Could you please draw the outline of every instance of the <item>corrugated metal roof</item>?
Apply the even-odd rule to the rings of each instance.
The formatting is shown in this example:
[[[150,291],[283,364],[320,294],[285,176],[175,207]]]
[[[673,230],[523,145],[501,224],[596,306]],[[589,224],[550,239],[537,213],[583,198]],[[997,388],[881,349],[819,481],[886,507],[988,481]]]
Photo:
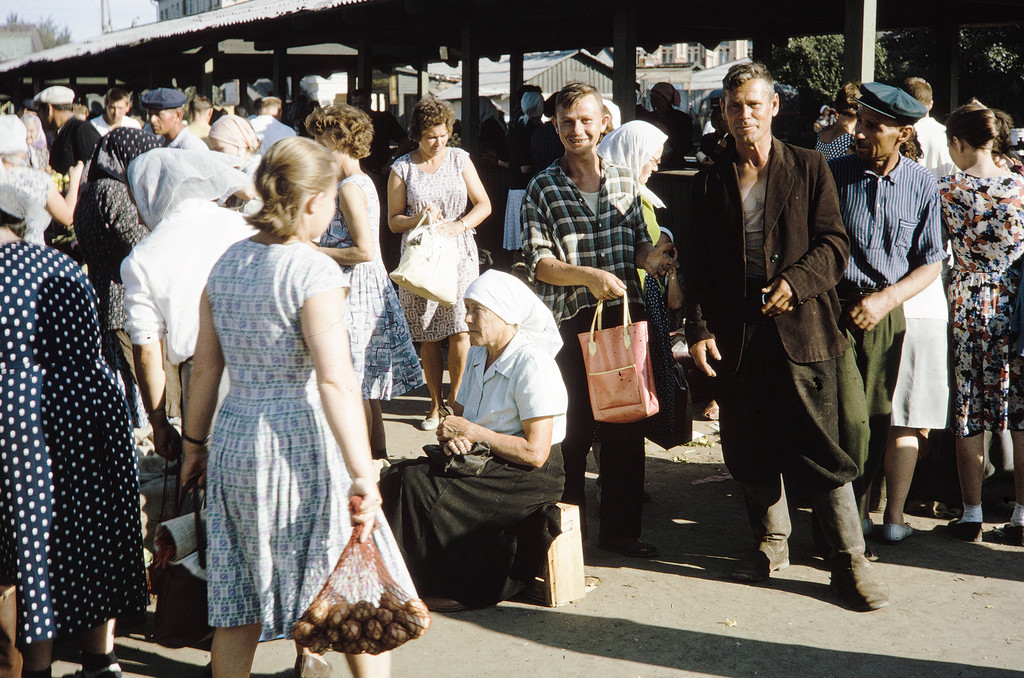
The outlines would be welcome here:
[[[509,58],[506,54],[497,62],[482,58],[479,63],[479,93],[483,98],[509,94]],[[604,62],[585,50],[561,50],[563,51],[542,52],[525,54],[523,60],[523,81],[529,82],[539,75],[578,54],[595,61],[595,65],[603,66]],[[461,79],[461,61],[458,66],[453,68],[444,63],[430,64],[428,68],[431,73]],[[459,100],[462,96],[461,83],[438,93],[437,98],[447,100]]]
[[[170,20],[162,21],[108,33],[84,40],[33,53],[27,56],[0,61],[0,72],[5,72],[38,62],[53,62],[100,53],[112,49],[140,44],[144,42],[218,28],[295,14],[375,1],[373,0],[252,0],[220,9]]]

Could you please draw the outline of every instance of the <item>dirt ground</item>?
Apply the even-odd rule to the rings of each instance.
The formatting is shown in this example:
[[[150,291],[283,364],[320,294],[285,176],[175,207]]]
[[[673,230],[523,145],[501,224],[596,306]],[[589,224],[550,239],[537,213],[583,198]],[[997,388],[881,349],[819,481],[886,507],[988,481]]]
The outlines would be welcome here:
[[[709,435],[710,447],[647,448],[647,487],[652,498],[644,514],[645,538],[659,546],[662,555],[652,560],[629,559],[585,545],[586,573],[601,580],[581,601],[554,609],[513,602],[487,609],[435,616],[430,632],[392,653],[395,677],[470,677],[491,676],[648,678],[686,676],[896,676],[910,678],[1024,676],[1024,550],[994,543],[960,543],[943,532],[944,519],[907,516],[916,533],[898,546],[876,545],[881,559],[872,568],[890,593],[891,606],[873,613],[852,613],[828,590],[828,566],[813,556],[808,513],[795,512],[790,567],[763,584],[745,585],[731,581],[727,575],[751,542],[738,485],[728,478],[712,425],[697,421],[696,432]],[[150,643],[146,624],[119,629],[117,652],[126,676],[199,677],[209,660],[208,645],[171,651]],[[386,404],[389,451],[393,457],[413,457],[434,437],[415,428],[426,409],[426,399],[420,393]],[[295,650],[287,640],[262,644],[257,652],[254,676],[290,677]],[[328,655],[337,676],[348,676],[342,656]],[[591,524],[596,526],[596,475],[591,475]],[[58,661],[54,676],[71,675],[78,666]],[[60,648],[58,657],[75,657],[70,648]]]

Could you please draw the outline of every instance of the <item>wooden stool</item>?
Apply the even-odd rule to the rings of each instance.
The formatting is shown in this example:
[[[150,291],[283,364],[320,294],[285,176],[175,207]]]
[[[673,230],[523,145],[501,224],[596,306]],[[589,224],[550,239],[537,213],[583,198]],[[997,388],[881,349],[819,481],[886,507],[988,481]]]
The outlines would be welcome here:
[[[583,598],[585,594],[585,583],[581,527],[578,506],[573,504],[557,503],[560,514],[560,524],[562,532],[551,544],[547,552],[546,560],[538,580],[540,592],[546,605],[553,607],[561,606]]]

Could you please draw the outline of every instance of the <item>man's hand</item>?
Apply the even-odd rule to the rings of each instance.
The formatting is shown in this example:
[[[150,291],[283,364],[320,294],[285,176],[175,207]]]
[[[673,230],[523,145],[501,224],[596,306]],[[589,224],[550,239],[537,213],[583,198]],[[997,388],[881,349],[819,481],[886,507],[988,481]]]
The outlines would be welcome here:
[[[162,409],[149,415],[153,430],[154,444],[154,451],[159,455],[170,461],[178,459],[182,453],[182,440],[179,433],[167,420]]]
[[[597,268],[591,270],[586,285],[591,293],[599,300],[609,300],[619,298],[625,296],[627,288],[625,283],[616,276],[606,271]]]
[[[792,298],[793,296],[791,287],[785,279],[778,277],[773,280],[769,285],[761,290],[764,296],[764,304],[761,310],[763,314],[770,316],[776,316],[793,310]]]
[[[670,248],[660,247],[652,247],[646,256],[643,263],[643,268],[648,274],[659,277],[677,268],[679,264],[670,254]]]
[[[717,373],[709,363],[709,358],[719,361],[722,359],[715,340],[716,339],[712,338],[697,342],[690,349],[690,353],[693,358],[696,365],[710,377],[716,377]]]
[[[855,327],[864,331],[871,331],[896,305],[891,303],[890,296],[885,289],[864,297],[855,305],[850,308],[847,313],[849,322]]]

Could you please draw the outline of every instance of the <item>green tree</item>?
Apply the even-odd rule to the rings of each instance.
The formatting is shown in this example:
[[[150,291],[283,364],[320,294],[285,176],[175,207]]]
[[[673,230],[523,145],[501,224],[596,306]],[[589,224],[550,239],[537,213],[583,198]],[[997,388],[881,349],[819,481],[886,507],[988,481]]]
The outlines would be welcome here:
[[[27,21],[20,18],[17,13],[12,12],[7,16],[5,28],[34,28],[38,31],[43,48],[47,49],[71,42],[71,34],[69,29],[65,26],[58,25],[52,17],[47,17],[36,23]]]

